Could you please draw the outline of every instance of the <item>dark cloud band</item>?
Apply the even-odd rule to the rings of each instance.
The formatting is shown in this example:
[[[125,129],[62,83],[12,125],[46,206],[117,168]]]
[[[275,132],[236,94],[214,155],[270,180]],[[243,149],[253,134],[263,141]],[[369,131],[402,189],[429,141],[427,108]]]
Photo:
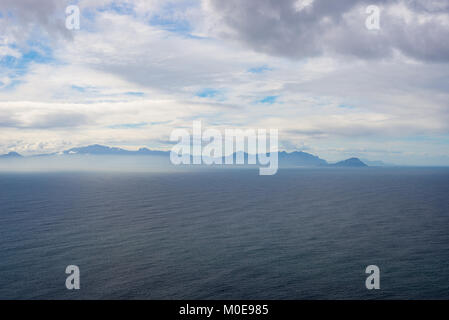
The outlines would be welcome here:
[[[371,0],[367,1],[353,0],[338,1],[320,0],[285,0],[281,1],[263,0],[250,0],[246,1],[236,0],[209,0],[211,6],[227,29],[220,34],[224,37],[239,40],[257,51],[292,58],[301,58],[327,54],[339,54],[359,57],[365,59],[372,59],[389,57],[396,51],[419,60],[443,62],[449,61],[449,42],[444,40],[449,38],[449,3],[445,0]],[[365,10],[368,5],[376,5],[380,7],[381,29],[373,32],[365,27],[365,21],[368,16]]]

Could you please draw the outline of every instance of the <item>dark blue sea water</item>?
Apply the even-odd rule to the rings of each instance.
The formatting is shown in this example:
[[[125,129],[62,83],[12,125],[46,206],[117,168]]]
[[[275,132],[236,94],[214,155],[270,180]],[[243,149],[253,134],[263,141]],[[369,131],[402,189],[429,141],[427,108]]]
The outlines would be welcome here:
[[[90,173],[46,173],[0,174],[0,299],[7,299],[117,299],[432,299],[449,299],[449,170],[434,168],[365,168],[361,169],[281,169],[276,176],[259,176],[257,170],[226,170],[194,173],[182,172],[168,174]],[[366,290],[365,285],[365,267],[371,264],[379,265],[381,272],[381,290]],[[79,265],[81,272],[81,289],[70,291],[65,288],[65,267],[72,264]]]

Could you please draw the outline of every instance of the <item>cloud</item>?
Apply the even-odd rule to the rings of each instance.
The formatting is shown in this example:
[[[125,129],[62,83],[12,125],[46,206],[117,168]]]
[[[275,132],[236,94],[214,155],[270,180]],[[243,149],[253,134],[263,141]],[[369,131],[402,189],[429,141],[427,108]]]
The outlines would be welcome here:
[[[245,44],[254,50],[272,55],[298,59],[328,54],[351,56],[363,59],[377,59],[391,57],[397,51],[407,56],[424,61],[449,61],[449,42],[440,40],[449,38],[449,4],[443,0],[372,0],[368,1],[358,0],[337,1],[319,0],[310,1],[298,0],[273,1],[267,0],[250,0],[246,1],[232,0],[227,1],[215,0],[207,0],[206,6],[214,16],[215,34],[224,39],[233,39]],[[380,9],[380,30],[376,31],[369,30],[364,26],[368,15],[365,10],[368,5],[377,5]]]
[[[435,142],[415,138],[449,135],[449,68],[444,55],[446,2],[430,1],[369,1],[382,7],[380,32],[365,29],[365,3],[358,1],[302,1],[293,8],[293,1],[205,1],[201,4],[194,1],[117,1],[114,6],[110,0],[80,1],[82,12],[81,29],[66,36],[54,18],[61,19],[60,5],[51,1],[44,3],[54,17],[38,18],[44,12],[24,13],[20,20],[10,20],[5,34],[13,34],[17,30],[25,30],[24,39],[37,29],[44,30],[34,43],[33,48],[49,48],[50,59],[31,58],[20,72],[12,66],[2,65],[0,84],[0,151],[16,150],[25,153],[59,152],[70,147],[96,143],[129,148],[140,147],[167,149],[169,133],[176,128],[191,128],[192,120],[203,120],[204,127],[225,128],[279,128],[282,148],[300,148],[337,161],[350,151],[371,150],[370,156],[383,159],[379,150],[400,150],[391,161],[408,159],[414,151],[436,155],[448,154],[447,139],[434,149]],[[10,37],[0,48],[18,61],[24,60],[30,50],[19,45],[12,46]],[[27,6],[14,7],[11,1],[10,6],[18,17]],[[171,26],[163,25],[160,21],[169,21]],[[175,28],[178,23],[189,28]],[[430,35],[430,26],[436,34]]]
[[[65,9],[69,2],[65,0],[41,0],[37,1],[29,0],[2,0],[0,3],[0,11],[1,15],[0,22],[1,37],[10,44],[15,44],[20,46],[24,46],[30,41],[45,37],[49,39],[57,39],[61,37],[66,38],[71,37],[71,33],[65,27]]]

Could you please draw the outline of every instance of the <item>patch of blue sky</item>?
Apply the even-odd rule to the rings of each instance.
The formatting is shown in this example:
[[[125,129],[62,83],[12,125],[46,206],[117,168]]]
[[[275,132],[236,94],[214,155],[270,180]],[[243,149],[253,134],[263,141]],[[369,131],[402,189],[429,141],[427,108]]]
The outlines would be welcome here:
[[[273,69],[269,67],[266,65],[262,65],[264,66],[253,67],[248,69],[248,72],[251,73],[258,74],[263,73],[267,71],[271,71]]]
[[[111,12],[121,15],[128,15],[136,17],[136,13],[134,4],[128,2],[124,3],[122,2],[114,1],[112,3],[98,7],[86,8],[81,9],[81,18],[80,27],[82,31],[92,32],[96,32],[95,20],[96,16],[100,13]]]
[[[98,12],[102,12],[111,11],[120,15],[130,15],[134,16],[136,15],[135,8],[134,4],[128,2],[124,2],[114,1],[110,3],[97,9]]]
[[[195,93],[195,96],[201,98],[205,98],[212,99],[220,101],[222,101],[226,100],[226,98],[223,90],[219,89],[209,88],[205,88]]]
[[[86,90],[86,88],[84,87],[73,85],[72,84],[71,88],[76,91],[81,92],[85,92]]]
[[[97,8],[83,8],[85,9],[81,9],[80,29],[84,31],[95,31],[93,24],[94,21],[97,14]]]
[[[91,86],[87,85],[88,86],[75,85],[71,85],[72,89],[82,92],[100,92],[101,90],[101,88],[95,86]]]
[[[125,92],[126,95],[132,96],[141,97],[145,95],[143,92],[135,92],[131,91],[129,92]]]
[[[19,59],[13,56],[7,55],[0,58],[0,66],[6,68],[10,68],[14,67],[17,63]]]
[[[175,2],[166,2],[156,14],[151,14],[148,23],[153,26],[159,27],[164,30],[189,36],[192,28],[188,20],[178,13],[185,12],[192,8],[198,7],[201,5],[200,1],[194,0],[182,0]]]
[[[187,21],[183,20],[175,19],[161,15],[155,15],[150,18],[149,24],[150,22],[150,25],[160,27],[160,28],[171,32],[185,34],[189,34],[192,30],[191,26],[190,25]]]
[[[210,88],[206,88],[197,92],[196,95],[197,97],[206,98],[212,98],[217,96],[220,92],[219,90]]]
[[[338,108],[347,109],[355,109],[355,107],[351,105],[347,104],[341,104],[337,106]]]
[[[14,56],[5,56],[0,59],[0,66],[8,69],[18,75],[21,75],[25,73],[31,63],[38,63],[40,64],[54,62],[55,60],[52,55],[51,49],[37,42],[28,42],[27,51],[21,52],[21,56],[16,57]],[[10,48],[15,49],[20,51],[16,45],[9,45]]]
[[[50,55],[41,51],[37,51],[33,49],[30,50],[22,55],[22,63],[27,64],[32,63],[30,62],[41,63],[48,63],[54,61],[53,57]]]
[[[17,87],[17,86],[23,82],[24,81],[19,80],[15,75],[8,75],[9,77],[9,83],[0,82],[0,91],[10,91]],[[3,73],[0,67],[0,74],[2,74]]]
[[[14,44],[8,45],[10,48],[20,52],[20,55],[15,56],[7,55],[0,58],[0,73],[6,75],[10,80],[8,84],[1,87],[1,90],[6,90],[13,89],[22,82],[21,77],[26,74],[31,64],[36,63],[42,64],[56,62],[52,55],[52,50],[38,42],[31,41],[27,43],[26,51]]]
[[[115,129],[132,129],[141,128],[147,126],[147,124],[146,122],[142,122],[140,123],[134,123],[120,124],[108,126],[108,128]]]
[[[276,103],[279,96],[267,96],[263,98],[255,102],[258,102],[256,103],[268,104],[272,104]]]
[[[157,121],[149,122],[150,125],[155,125],[168,124],[172,122],[173,121],[170,120],[166,121]]]
[[[182,34],[184,37],[192,39],[201,40],[210,40],[211,38],[203,36],[191,34],[192,33],[186,33]]]
[[[12,18],[13,18],[13,15],[11,11],[10,10],[6,10],[4,11],[0,11],[0,19],[5,17]]]

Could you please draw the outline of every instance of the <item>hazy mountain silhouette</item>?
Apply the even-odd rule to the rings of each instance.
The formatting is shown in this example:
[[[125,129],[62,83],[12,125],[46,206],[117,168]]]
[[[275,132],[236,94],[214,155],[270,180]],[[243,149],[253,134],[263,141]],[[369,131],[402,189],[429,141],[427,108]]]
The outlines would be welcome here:
[[[156,151],[145,148],[141,148],[137,151],[133,151],[127,150],[121,148],[111,147],[95,144],[90,146],[74,148],[64,151],[63,154],[69,155],[76,154],[80,155],[84,154],[99,155],[157,155],[161,156],[169,155],[169,151]]]
[[[22,155],[18,154],[20,153],[14,152],[9,152],[8,154],[0,155],[0,158],[22,158]]]
[[[283,151],[279,153],[279,163],[285,166],[324,166],[328,165],[327,161],[316,156],[305,152],[300,151],[296,151],[289,153]]]
[[[53,157],[63,155],[63,156],[84,155],[109,156],[147,156],[170,157],[170,151],[151,150],[147,148],[141,148],[136,151],[132,151],[116,147],[112,147],[96,144],[87,146],[72,148],[65,151],[59,154],[54,153],[48,154],[35,155],[31,157]],[[325,166],[348,167],[366,167],[367,165],[358,158],[352,158],[333,164],[329,164],[326,160],[322,159],[317,156],[301,151],[288,152],[282,151],[278,153],[279,165],[281,167],[321,167]],[[222,163],[225,164],[225,160],[228,159],[233,158],[233,163],[236,163],[236,156],[243,157],[245,164],[248,164],[249,155],[244,152],[237,152],[233,154],[222,158]],[[18,158],[23,156],[15,152],[11,152],[6,155],[0,156],[2,158]],[[190,156],[191,160],[194,157]]]
[[[74,148],[62,152],[67,155],[77,154],[80,155],[84,154],[101,155],[150,155],[165,156],[169,157],[171,151],[158,151],[142,148],[137,151],[131,151],[119,148],[100,145],[97,144],[84,147]],[[294,167],[327,166],[329,165],[327,161],[316,156],[302,151],[287,152],[283,151],[278,153],[279,163],[281,166]],[[334,166],[356,167],[368,166],[357,158],[352,158],[335,164]],[[237,156],[243,156],[246,165],[249,157],[248,153],[241,152],[237,152],[231,155],[222,158],[222,162],[224,165],[226,159],[233,158],[233,163],[236,163]]]
[[[371,167],[371,166],[378,167],[387,167],[396,166],[395,164],[387,163],[383,161],[375,160],[369,160],[361,158],[363,159],[359,159],[366,164]]]
[[[367,167],[367,165],[359,159],[357,158],[351,158],[332,164],[332,166],[343,167]]]

